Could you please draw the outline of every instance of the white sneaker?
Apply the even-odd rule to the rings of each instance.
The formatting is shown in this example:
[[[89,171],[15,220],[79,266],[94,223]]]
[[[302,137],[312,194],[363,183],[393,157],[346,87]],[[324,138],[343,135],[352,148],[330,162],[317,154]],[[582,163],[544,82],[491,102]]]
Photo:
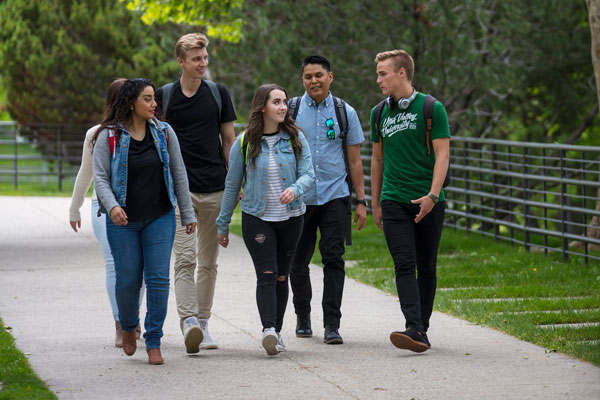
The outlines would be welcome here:
[[[203,339],[203,333],[198,321],[197,317],[189,317],[184,320],[183,328],[184,341],[186,348],[187,353],[199,353],[199,346]]]
[[[199,321],[202,331],[203,335],[203,339],[200,345],[200,349],[218,349],[218,346],[216,342],[210,335],[208,331],[208,319],[200,319]]]
[[[262,344],[266,351],[268,355],[272,356],[279,354],[279,350],[277,349],[278,337],[275,328],[265,328],[263,332]]]
[[[281,334],[279,333],[277,333],[278,339],[276,346],[276,347],[279,352],[283,352],[286,351],[285,345],[284,345]]]

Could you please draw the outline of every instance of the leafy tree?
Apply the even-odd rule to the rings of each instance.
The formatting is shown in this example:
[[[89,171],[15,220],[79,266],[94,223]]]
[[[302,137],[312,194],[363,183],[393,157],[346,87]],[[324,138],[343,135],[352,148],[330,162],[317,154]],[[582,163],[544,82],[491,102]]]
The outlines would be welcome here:
[[[168,1],[154,0],[120,0],[126,2],[129,10],[141,10],[143,14],[142,20],[149,24],[157,22],[164,23],[169,21],[184,24],[207,26],[208,35],[215,38],[219,38],[235,43],[239,42],[242,35],[242,19],[236,16],[236,12],[242,7],[244,0],[172,0]]]
[[[0,86],[0,121],[5,121],[10,120],[10,118],[7,109],[6,97],[4,89]]]
[[[240,110],[248,110],[254,89],[261,83],[272,81],[282,84],[293,94],[303,93],[300,77],[300,65],[304,56],[315,52],[330,58],[334,72],[333,90],[357,109],[363,123],[367,125],[370,109],[383,97],[375,83],[375,66],[373,59],[377,52],[395,48],[404,48],[414,56],[416,64],[415,85],[419,91],[431,93],[444,102],[450,115],[454,134],[524,140],[564,141],[579,128],[585,140],[591,140],[590,127],[598,120],[595,114],[588,118],[595,102],[591,83],[592,71],[587,50],[590,42],[585,4],[579,1],[533,0],[526,2],[522,0],[485,1],[480,0],[412,2],[348,0],[344,2],[329,0],[245,0],[241,11],[231,11],[245,20],[243,37],[238,44],[218,44],[211,48],[213,72],[233,90]]]
[[[591,52],[591,56],[593,63],[595,75],[596,91],[597,98],[600,103],[600,0],[587,0],[587,4],[589,16],[589,21],[592,41]],[[587,236],[598,239],[600,238],[600,218],[594,216],[587,230]],[[600,211],[600,189],[598,189],[597,194],[596,210]],[[592,248],[598,249],[598,246],[592,246]]]
[[[163,49],[157,27],[148,27],[141,22],[139,16],[131,12],[118,0],[65,0],[45,1],[7,0],[0,4],[0,74],[8,102],[8,111],[19,123],[33,128],[25,131],[42,144],[46,136],[56,134],[33,125],[37,122],[88,125],[101,119],[106,89],[114,77],[144,77],[157,81],[166,81],[177,75],[178,67],[172,59],[172,39],[168,40],[168,54]],[[67,154],[80,154],[81,146],[77,141],[72,150],[64,149]],[[79,141],[83,140],[80,128],[73,133]]]

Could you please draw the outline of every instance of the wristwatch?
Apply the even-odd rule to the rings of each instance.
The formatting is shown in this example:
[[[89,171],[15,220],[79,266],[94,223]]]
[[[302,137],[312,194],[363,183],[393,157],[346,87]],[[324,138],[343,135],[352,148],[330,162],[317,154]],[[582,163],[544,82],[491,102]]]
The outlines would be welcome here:
[[[357,205],[359,204],[363,204],[366,208],[367,206],[367,204],[366,199],[359,199],[361,200],[357,200]]]
[[[430,193],[427,194],[428,197],[431,198],[435,205],[437,203],[439,199],[438,196],[437,196],[430,192]]]

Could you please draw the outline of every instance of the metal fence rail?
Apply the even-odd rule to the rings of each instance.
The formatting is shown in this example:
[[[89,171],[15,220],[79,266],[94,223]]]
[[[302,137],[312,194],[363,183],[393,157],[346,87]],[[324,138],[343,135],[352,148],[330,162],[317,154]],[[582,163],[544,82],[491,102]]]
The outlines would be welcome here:
[[[600,218],[600,211],[597,207],[600,190],[600,147],[576,146],[457,137],[453,137],[451,149],[451,185],[445,189],[448,200],[446,225],[523,245],[528,249],[562,252],[564,260],[568,261],[570,255],[581,255],[588,259],[600,260],[600,252],[590,252],[592,248],[600,249],[600,231],[591,225],[593,217]]]
[[[89,126],[67,126],[58,124],[40,123],[31,124],[26,127],[19,127],[14,121],[0,121],[0,175],[0,183],[11,182],[14,188],[18,188],[19,184],[32,182],[45,184],[49,182],[56,182],[59,190],[62,190],[65,178],[74,180],[78,170],[81,159],[81,153],[84,136]]]
[[[471,138],[455,136],[451,140],[451,183],[445,190],[447,202],[446,226],[484,235],[546,253],[553,251],[561,252],[565,261],[572,255],[584,256],[585,260],[600,260],[600,230],[591,224],[593,218],[600,219],[600,146],[576,146]],[[39,124],[29,127],[28,141],[14,122],[0,122],[0,182],[11,181],[16,189],[19,182],[44,179],[51,177],[57,179],[59,191],[65,178],[73,180],[78,170],[84,134],[88,127],[66,127],[57,125]],[[371,145],[367,139],[360,148],[364,166],[366,198],[370,200],[370,165]],[[46,155],[23,153],[21,149],[31,142],[38,151],[43,148]],[[245,125],[235,123],[236,131],[241,131]]]
[[[451,138],[450,185],[444,189],[447,201],[445,226],[483,235],[523,246],[528,250],[562,253],[564,261],[568,261],[570,255],[582,256],[586,260],[600,260],[600,228],[592,225],[592,218],[600,219],[600,147],[548,144],[473,138],[455,136]],[[362,153],[365,176],[365,190],[370,200],[370,144],[363,144]]]

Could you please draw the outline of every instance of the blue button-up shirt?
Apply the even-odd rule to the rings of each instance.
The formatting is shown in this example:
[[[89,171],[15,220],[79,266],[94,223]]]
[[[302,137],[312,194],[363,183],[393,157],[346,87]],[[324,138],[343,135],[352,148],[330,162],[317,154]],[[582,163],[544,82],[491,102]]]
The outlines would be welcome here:
[[[345,197],[350,194],[346,180],[347,175],[343,156],[342,141],[340,134],[340,127],[336,117],[335,105],[331,92],[324,101],[318,104],[305,92],[300,102],[296,122],[297,126],[301,128],[305,135],[310,147],[315,175],[315,183],[306,191],[304,200],[307,205],[321,205],[337,198]],[[365,139],[356,111],[346,103],[346,107],[348,122],[348,128],[346,144],[348,146],[362,143]],[[330,117],[334,122],[335,139],[328,139],[326,122]]]

